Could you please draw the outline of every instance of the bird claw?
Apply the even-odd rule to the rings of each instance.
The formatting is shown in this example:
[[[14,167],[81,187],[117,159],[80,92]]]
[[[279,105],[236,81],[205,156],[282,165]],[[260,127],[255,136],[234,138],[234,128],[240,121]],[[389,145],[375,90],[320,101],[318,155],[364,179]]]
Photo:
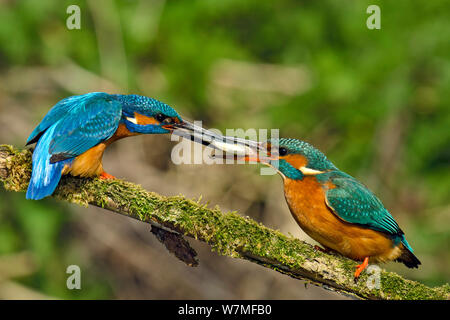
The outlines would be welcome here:
[[[363,270],[368,266],[368,262],[369,258],[367,257],[365,257],[363,262],[355,267],[357,267],[357,268],[354,274],[355,282],[356,282],[360,275]]]
[[[105,172],[102,172],[99,177],[99,179],[104,180],[112,179],[116,179],[116,177]]]
[[[314,249],[320,251],[324,253],[328,253],[330,252],[327,248],[323,248],[317,245],[314,245]]]

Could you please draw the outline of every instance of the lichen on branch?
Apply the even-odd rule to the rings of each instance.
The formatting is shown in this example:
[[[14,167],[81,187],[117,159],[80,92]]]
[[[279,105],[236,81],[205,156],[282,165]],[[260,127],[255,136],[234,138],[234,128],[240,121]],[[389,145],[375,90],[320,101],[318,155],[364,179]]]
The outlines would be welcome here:
[[[290,276],[329,289],[365,299],[450,299],[450,286],[446,284],[440,287],[430,288],[418,282],[405,279],[394,273],[380,269],[380,287],[366,285],[371,275],[364,272],[357,283],[354,282],[353,272],[357,263],[339,255],[332,255],[316,250],[309,244],[266,227],[262,224],[233,212],[223,212],[218,208],[209,208],[198,201],[187,199],[183,196],[167,197],[145,190],[140,186],[119,179],[113,180],[85,179],[73,177],[63,177],[53,196],[59,199],[84,206],[93,205],[154,225],[160,228],[167,229],[209,244],[213,250],[220,254],[247,260]],[[0,145],[0,178],[6,190],[15,191],[25,191],[31,174],[31,152],[27,150],[19,150],[7,145]],[[177,244],[169,244],[173,249]]]

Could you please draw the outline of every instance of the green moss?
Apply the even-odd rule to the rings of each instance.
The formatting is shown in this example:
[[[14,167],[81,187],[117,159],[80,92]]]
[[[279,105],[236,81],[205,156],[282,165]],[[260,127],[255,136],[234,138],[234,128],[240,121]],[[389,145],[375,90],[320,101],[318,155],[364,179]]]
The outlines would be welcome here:
[[[4,161],[4,166],[8,173],[8,177],[6,177],[3,181],[5,188],[12,191],[24,191],[28,186],[28,182],[31,176],[31,161],[32,153],[28,150],[24,150],[20,151],[9,145],[0,145],[0,153],[5,154]]]
[[[381,286],[383,290],[383,294],[389,299],[421,300],[440,299],[450,299],[450,288],[448,284],[441,287],[431,289],[421,283],[403,279],[396,274],[386,272],[381,275]]]
[[[417,282],[406,280],[395,274],[381,271],[381,289],[369,290],[365,284],[369,275],[363,273],[358,282],[354,283],[353,274],[357,263],[341,256],[326,254],[314,249],[311,245],[292,237],[288,237],[276,230],[272,230],[253,220],[233,212],[222,213],[218,207],[210,208],[198,201],[186,199],[182,196],[166,197],[144,190],[141,186],[120,180],[83,179],[74,177],[64,177],[53,195],[57,198],[84,206],[93,205],[123,214],[147,223],[156,223],[207,243],[219,254],[246,259],[298,279],[307,279],[317,285],[326,286],[364,298],[379,299],[448,299],[450,292],[449,285],[438,288],[429,288]],[[0,151],[7,155],[8,176],[3,180],[6,190],[21,191],[26,190],[31,170],[31,153],[27,151],[18,151],[9,146],[0,146]]]

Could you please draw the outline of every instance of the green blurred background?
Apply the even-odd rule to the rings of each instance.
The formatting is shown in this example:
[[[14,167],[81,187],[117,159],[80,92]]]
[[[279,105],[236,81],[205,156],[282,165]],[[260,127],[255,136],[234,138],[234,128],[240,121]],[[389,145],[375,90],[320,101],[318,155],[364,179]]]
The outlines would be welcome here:
[[[263,1],[259,0],[185,1],[105,1],[24,1],[0,0],[0,142],[22,147],[32,129],[55,103],[66,96],[94,91],[143,94],[167,102],[189,119],[203,120],[205,126],[224,130],[228,128],[280,128],[280,136],[300,138],[316,145],[341,169],[363,181],[380,197],[402,227],[422,264],[419,270],[410,270],[399,264],[390,263],[382,267],[430,285],[440,285],[450,280],[450,206],[449,202],[450,162],[450,8],[447,1]],[[188,268],[170,255],[150,233],[147,225],[94,208],[81,208],[54,200],[26,201],[24,194],[13,194],[0,189],[0,298],[107,298],[290,299],[338,299],[342,296],[303,283],[251,263],[220,256],[201,243],[190,240],[200,255],[199,268]],[[116,142],[105,155],[104,164],[110,174],[141,184],[147,189],[166,195],[182,194],[204,200],[225,210],[235,210],[282,232],[312,242],[295,224],[284,201],[281,179],[277,176],[260,176],[258,166],[204,165],[175,165],[169,161],[173,144],[168,136],[143,136]],[[82,268],[81,290],[68,290],[66,268],[74,263]],[[72,3],[81,7],[81,30],[68,30],[66,9]],[[368,30],[366,9],[372,3],[381,7],[381,30]]]

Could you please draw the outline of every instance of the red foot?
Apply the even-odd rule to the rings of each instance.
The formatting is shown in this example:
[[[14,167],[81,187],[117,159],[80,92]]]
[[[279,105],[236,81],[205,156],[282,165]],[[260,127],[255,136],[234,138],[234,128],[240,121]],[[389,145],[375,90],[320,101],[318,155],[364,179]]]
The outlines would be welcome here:
[[[326,248],[323,248],[317,245],[314,245],[314,249],[315,249],[322,252],[327,253],[328,253],[330,252],[331,251]]]
[[[110,179],[115,179],[117,178],[105,172],[102,172],[100,176],[99,175],[99,179],[105,180]]]
[[[354,274],[355,279],[357,279],[360,275],[361,273],[368,265],[369,258],[367,257],[365,257],[363,263],[359,265],[357,265],[357,268]]]

